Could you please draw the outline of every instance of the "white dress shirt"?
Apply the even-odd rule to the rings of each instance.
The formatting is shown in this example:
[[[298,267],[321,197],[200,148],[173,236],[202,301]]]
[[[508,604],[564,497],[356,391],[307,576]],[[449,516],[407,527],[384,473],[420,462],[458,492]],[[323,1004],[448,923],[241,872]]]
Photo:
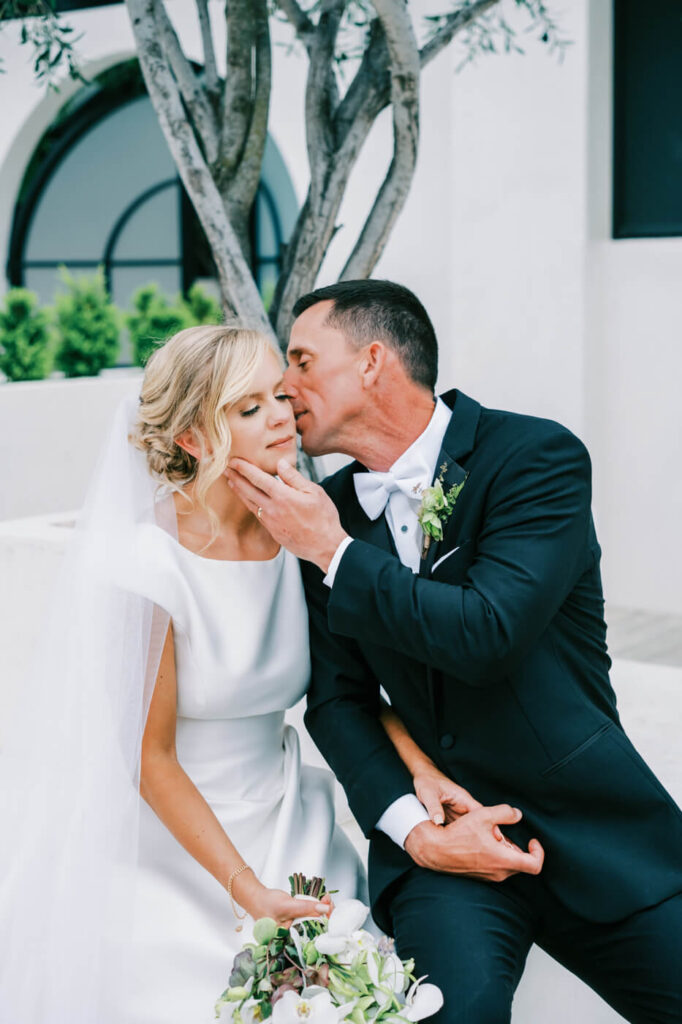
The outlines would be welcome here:
[[[383,480],[388,480],[384,496],[379,498],[380,505],[385,499],[385,516],[401,563],[417,573],[419,569],[422,533],[417,517],[423,488],[430,486],[436,474],[437,464],[444,436],[451,418],[451,411],[439,397],[431,418],[425,430],[389,469],[388,474],[375,474]],[[381,816],[376,827],[403,848],[407,836],[416,825],[430,819],[421,803],[414,794],[406,794],[392,803]],[[332,587],[342,557],[353,539],[349,537],[343,540],[335,552],[324,580],[327,586]],[[363,489],[358,487],[358,478],[367,475],[359,472],[354,477],[358,499],[365,509]],[[377,495],[373,493],[370,516],[376,519]],[[397,483],[410,480],[410,487],[402,491]]]

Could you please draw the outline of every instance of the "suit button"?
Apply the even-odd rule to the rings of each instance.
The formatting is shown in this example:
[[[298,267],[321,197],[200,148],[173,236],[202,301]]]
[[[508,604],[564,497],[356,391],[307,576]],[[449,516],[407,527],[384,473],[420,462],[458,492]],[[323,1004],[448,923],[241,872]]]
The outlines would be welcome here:
[[[455,740],[452,734],[447,733],[442,735],[439,742],[441,748],[445,750],[449,750],[454,746]]]

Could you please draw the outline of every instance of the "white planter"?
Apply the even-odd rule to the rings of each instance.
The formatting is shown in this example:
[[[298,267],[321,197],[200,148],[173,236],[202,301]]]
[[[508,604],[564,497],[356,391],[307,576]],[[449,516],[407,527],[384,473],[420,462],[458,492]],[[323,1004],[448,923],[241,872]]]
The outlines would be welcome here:
[[[100,377],[67,379],[51,378],[45,381],[0,383],[0,464],[2,468],[2,486],[0,490],[0,520],[66,511],[81,506],[96,457],[117,406],[123,398],[135,393],[141,380],[141,371],[135,368],[105,370]]]

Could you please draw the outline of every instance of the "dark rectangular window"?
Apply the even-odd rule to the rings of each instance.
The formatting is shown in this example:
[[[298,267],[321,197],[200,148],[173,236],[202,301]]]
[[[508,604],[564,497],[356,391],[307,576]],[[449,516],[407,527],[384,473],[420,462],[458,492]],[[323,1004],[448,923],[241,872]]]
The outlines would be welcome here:
[[[108,6],[123,2],[123,0],[51,0],[51,5],[55,8],[57,12],[64,12],[97,7]]]
[[[614,156],[613,179],[613,234],[614,238],[673,236],[682,235],[682,0],[614,0]]]

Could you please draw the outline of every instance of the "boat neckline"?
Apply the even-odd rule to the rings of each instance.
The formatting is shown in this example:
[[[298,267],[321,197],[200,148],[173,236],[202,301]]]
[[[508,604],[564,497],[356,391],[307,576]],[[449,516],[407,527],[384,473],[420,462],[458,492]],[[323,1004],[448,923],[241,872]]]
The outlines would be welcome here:
[[[233,564],[237,565],[242,564],[250,565],[265,564],[270,564],[276,562],[282,555],[285,550],[283,545],[280,546],[277,552],[273,557],[266,559],[221,559],[208,557],[193,551],[184,545],[175,537],[171,534],[167,534],[176,546],[193,557],[203,562],[214,562],[220,564]]]

